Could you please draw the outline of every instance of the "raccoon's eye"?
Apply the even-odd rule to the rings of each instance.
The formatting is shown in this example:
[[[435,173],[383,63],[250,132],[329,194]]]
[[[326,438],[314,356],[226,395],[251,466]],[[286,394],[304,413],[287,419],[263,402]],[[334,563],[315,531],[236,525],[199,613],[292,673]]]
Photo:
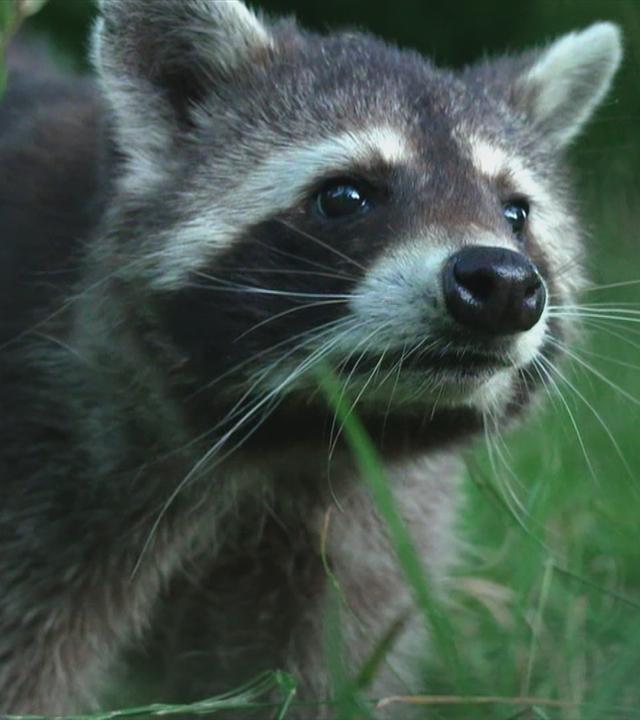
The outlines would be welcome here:
[[[342,219],[369,210],[372,204],[364,184],[348,178],[342,178],[328,181],[315,196],[315,205],[317,210],[323,217],[331,219]]]
[[[509,201],[503,208],[503,214],[507,221],[511,226],[513,233],[520,236],[525,227],[530,208],[529,203],[523,198]]]

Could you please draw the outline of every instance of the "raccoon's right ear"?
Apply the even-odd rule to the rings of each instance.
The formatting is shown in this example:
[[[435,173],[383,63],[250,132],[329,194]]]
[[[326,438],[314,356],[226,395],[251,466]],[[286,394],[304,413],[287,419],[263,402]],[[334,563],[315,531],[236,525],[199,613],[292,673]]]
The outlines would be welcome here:
[[[226,81],[245,64],[264,56],[273,45],[268,26],[239,0],[99,0],[100,16],[96,24],[93,37],[92,56],[107,97],[116,115],[116,129],[125,151],[129,148],[139,154],[147,146],[166,151],[167,136],[190,122],[192,108],[218,83]]]

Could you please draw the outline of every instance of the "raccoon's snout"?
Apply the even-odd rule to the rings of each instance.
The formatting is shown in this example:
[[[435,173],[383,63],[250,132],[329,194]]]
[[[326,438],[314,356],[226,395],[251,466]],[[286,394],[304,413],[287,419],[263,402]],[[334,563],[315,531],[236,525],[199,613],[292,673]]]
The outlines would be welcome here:
[[[469,328],[496,335],[513,334],[531,329],[541,317],[546,301],[546,292],[541,278],[534,264],[522,254],[500,247],[475,246],[462,249],[450,257],[443,270],[443,291],[448,312],[457,322]]]

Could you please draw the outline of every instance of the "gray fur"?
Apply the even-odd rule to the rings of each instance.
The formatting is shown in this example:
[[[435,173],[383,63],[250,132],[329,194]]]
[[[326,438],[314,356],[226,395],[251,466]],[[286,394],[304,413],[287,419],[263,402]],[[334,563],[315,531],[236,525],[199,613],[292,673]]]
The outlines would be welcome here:
[[[437,587],[445,580],[456,554],[454,522],[461,448],[480,430],[487,415],[505,424],[528,407],[537,391],[526,380],[532,359],[544,352],[546,336],[567,337],[572,329],[543,318],[539,326],[500,345],[511,365],[470,381],[463,373],[410,366],[372,385],[367,354],[400,353],[407,343],[449,332],[437,278],[443,262],[455,249],[472,243],[518,248],[499,210],[507,194],[528,191],[534,207],[526,251],[538,265],[557,303],[571,303],[582,285],[582,241],[558,148],[574,136],[607,90],[621,53],[617,32],[609,24],[572,37],[568,74],[549,73],[545,62],[564,47],[451,72],[363,34],[313,35],[289,21],[266,22],[237,3],[211,0],[103,0],[92,47],[102,96],[68,86],[46,113],[35,101],[45,85],[24,90],[17,72],[6,101],[25,102],[25,125],[0,124],[0,162],[21,171],[1,188],[0,219],[3,237],[15,239],[16,273],[60,236],[60,280],[33,286],[32,308],[5,309],[22,320],[1,327],[0,382],[0,713],[71,713],[98,706],[105,685],[127,658],[137,668],[147,650],[163,660],[160,699],[186,701],[227,689],[261,670],[282,667],[298,675],[301,699],[328,697],[332,691],[324,644],[324,611],[331,593],[319,549],[325,525],[327,558],[351,609],[343,616],[349,666],[355,671],[390,625],[407,616],[407,625],[370,692],[375,696],[421,689],[416,673],[429,645],[412,615],[412,596],[398,568],[383,522],[358,478],[348,447],[339,441],[329,461],[331,419],[309,373],[296,372],[320,346],[319,317],[307,315],[285,298],[333,293],[349,299],[320,320],[353,320],[326,356],[335,366],[360,356],[362,367],[342,376],[355,396],[363,391],[358,409],[383,458],[407,524]],[[308,200],[318,181],[353,164],[356,173],[384,180],[390,192],[383,221],[329,233],[318,246]],[[66,183],[55,180],[49,149],[56,142],[66,149]],[[556,105],[535,100],[560,79],[572,103]],[[305,167],[281,165],[289,157],[305,159]]]

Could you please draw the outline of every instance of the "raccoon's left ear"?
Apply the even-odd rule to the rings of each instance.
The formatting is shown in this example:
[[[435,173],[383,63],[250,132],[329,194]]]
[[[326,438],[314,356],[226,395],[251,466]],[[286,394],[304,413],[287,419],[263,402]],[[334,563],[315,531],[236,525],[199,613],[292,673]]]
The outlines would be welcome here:
[[[558,147],[564,147],[578,134],[605,96],[622,59],[622,44],[620,29],[612,23],[602,22],[591,26],[584,31],[567,34],[553,43],[537,57],[536,61],[519,77],[513,88],[513,97],[517,105],[525,110],[535,125],[551,143]]]
[[[508,57],[481,63],[468,69],[466,73],[471,80],[486,86],[528,117],[533,126],[552,147],[560,149],[568,145],[581,130],[605,96],[622,58],[621,32],[617,26],[608,22],[599,22],[582,31],[566,34],[541,51],[528,53],[519,57]]]
[[[230,81],[243,66],[260,59],[272,46],[271,34],[266,24],[243,3],[238,0],[99,0],[100,15],[94,30],[92,54],[105,94],[113,109],[116,120],[116,131],[124,151],[139,155],[149,149],[166,152],[170,139],[190,122],[193,107],[208,93],[214,92],[218,84]]]

